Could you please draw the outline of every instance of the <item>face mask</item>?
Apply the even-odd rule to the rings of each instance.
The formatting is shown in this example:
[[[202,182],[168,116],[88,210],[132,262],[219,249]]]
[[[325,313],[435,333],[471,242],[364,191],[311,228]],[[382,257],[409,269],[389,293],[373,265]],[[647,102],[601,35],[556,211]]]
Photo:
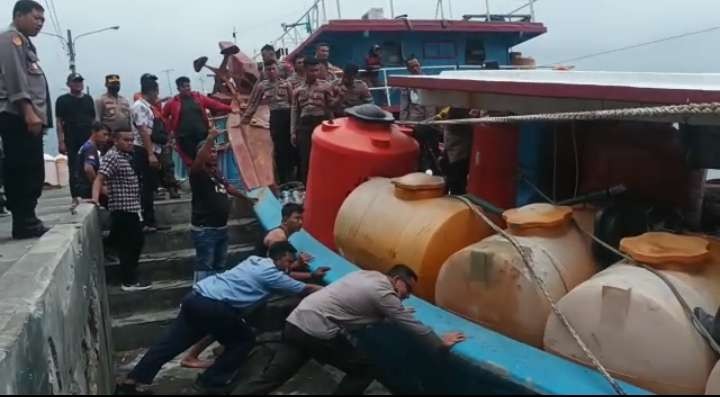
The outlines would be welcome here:
[[[120,90],[120,87],[118,86],[110,86],[109,88],[108,86],[108,91],[113,94],[118,94]]]

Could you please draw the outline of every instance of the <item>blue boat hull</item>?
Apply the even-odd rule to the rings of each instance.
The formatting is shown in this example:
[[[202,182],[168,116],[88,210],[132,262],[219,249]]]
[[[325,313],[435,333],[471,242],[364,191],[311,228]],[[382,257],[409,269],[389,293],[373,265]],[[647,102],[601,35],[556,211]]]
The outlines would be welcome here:
[[[598,372],[511,339],[459,317],[427,302],[413,297],[405,304],[415,309],[416,317],[440,334],[451,331],[463,331],[468,339],[455,347],[447,356],[431,360],[421,345],[403,331],[390,325],[375,326],[358,334],[360,343],[384,372],[383,382],[390,390],[408,393],[469,394],[613,394],[613,390]],[[332,283],[359,268],[323,245],[306,232],[302,231],[292,236],[290,241],[300,250],[310,253],[316,258],[310,266],[328,266],[332,269],[325,278]],[[279,225],[281,204],[268,189],[259,189],[250,193],[259,199],[254,210],[266,231]],[[647,395],[651,393],[626,383],[621,384],[628,394]]]

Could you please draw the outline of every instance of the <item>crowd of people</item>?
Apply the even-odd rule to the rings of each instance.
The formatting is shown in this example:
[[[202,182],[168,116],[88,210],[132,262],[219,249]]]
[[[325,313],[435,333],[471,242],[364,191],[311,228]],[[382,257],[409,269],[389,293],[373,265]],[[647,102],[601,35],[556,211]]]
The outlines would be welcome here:
[[[55,124],[60,152],[68,156],[72,205],[85,201],[108,208],[112,219],[108,245],[117,253],[122,271],[122,290],[130,292],[151,288],[150,282],[139,277],[138,266],[146,234],[167,228],[157,224],[153,206],[160,183],[165,186],[173,199],[178,197],[179,184],[174,178],[172,154],[176,150],[187,167],[192,195],[191,235],[195,247],[194,288],[180,303],[181,309],[169,332],[147,352],[133,371],[117,387],[118,394],[142,394],[164,364],[189,348],[182,365],[205,369],[198,379],[198,387],[211,392],[228,387],[254,344],[254,334],[246,319],[250,311],[261,310],[269,295],[295,295],[303,298],[286,318],[283,353],[264,372],[253,375],[246,393],[268,393],[283,383],[310,357],[332,364],[348,373],[335,391],[339,393],[361,393],[377,375],[364,353],[352,341],[353,330],[385,320],[393,321],[440,352],[463,340],[462,334],[452,333],[441,337],[415,319],[402,303],[412,292],[418,277],[408,266],[398,265],[387,273],[359,271],[326,288],[320,285],[329,268],[307,266],[315,258],[297,251],[287,240],[302,228],[303,206],[291,202],[282,208],[282,225],[266,234],[259,252],[237,265],[228,265],[228,221],[232,197],[254,201],[223,178],[218,169],[217,140],[220,132],[211,125],[209,114],[240,112],[227,104],[193,91],[188,76],[176,79],[177,96],[160,99],[157,77],[147,72],[140,78],[140,90],[131,101],[120,94],[121,78],[116,73],[105,76],[106,93],[95,101],[85,92],[83,75],[73,72],[66,79],[69,92],[56,99],[54,119],[47,81],[31,38],[39,34],[45,20],[43,7],[34,0],[18,0],[13,8],[13,22],[8,30],[0,34],[0,134],[4,155],[0,172],[7,197],[6,204],[12,215],[12,236],[17,239],[41,237],[48,229],[34,212],[44,184],[43,133]],[[262,49],[261,78],[253,89],[241,120],[249,124],[260,106],[270,107],[270,127],[279,184],[307,178],[313,131],[322,121],[344,115],[347,108],[374,102],[367,82],[358,78],[359,66],[350,64],[340,69],[330,63],[330,45],[318,44],[314,56],[295,56],[292,65],[278,61],[275,49],[268,45]],[[403,117],[407,120],[423,120],[433,115],[429,109],[416,104],[411,92],[403,93]],[[366,60],[370,86],[381,64],[380,46],[373,46]],[[198,357],[216,340],[223,349],[212,362]],[[414,56],[407,60],[409,73],[421,74],[420,62]]]

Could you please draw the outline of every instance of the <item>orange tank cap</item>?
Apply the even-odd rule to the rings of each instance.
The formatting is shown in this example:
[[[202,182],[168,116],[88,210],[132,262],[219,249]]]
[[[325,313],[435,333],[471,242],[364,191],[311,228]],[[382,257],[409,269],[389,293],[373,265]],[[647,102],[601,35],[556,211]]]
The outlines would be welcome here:
[[[442,197],[445,193],[445,180],[441,177],[428,175],[424,173],[416,172],[401,177],[390,179],[395,187],[395,197],[405,200],[415,200]]]
[[[542,203],[536,203],[513,209],[508,210],[503,213],[503,218],[509,227],[519,229],[542,228],[553,228],[568,224],[572,218],[573,211],[571,207],[563,206],[558,206]]]
[[[650,265],[694,265],[704,263],[710,256],[709,245],[709,241],[703,238],[662,232],[651,232],[638,236],[625,238],[620,241],[620,250],[626,253],[636,261]]]

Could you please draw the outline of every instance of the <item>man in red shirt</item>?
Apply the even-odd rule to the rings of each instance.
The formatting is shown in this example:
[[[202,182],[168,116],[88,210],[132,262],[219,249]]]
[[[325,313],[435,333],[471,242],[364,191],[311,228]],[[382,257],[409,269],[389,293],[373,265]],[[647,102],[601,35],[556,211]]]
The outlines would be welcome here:
[[[227,113],[232,111],[231,106],[192,91],[189,77],[179,77],[176,82],[179,93],[164,106],[162,115],[169,129],[175,137],[178,151],[186,165],[190,166],[197,155],[197,145],[207,137],[210,124],[207,111],[223,112]]]

